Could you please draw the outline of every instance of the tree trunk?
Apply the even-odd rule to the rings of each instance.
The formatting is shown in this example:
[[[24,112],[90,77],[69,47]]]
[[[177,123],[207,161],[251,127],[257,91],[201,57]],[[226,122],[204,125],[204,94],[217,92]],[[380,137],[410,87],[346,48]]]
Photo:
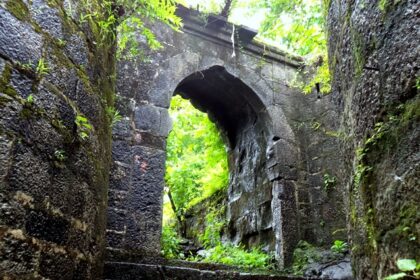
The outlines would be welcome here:
[[[227,18],[230,13],[231,8],[233,1],[234,0],[225,0],[225,5],[223,9],[220,14],[220,16]]]
[[[182,214],[178,213],[176,206],[171,193],[170,189],[168,187],[168,191],[167,194],[169,198],[173,212],[174,212],[179,224],[180,232],[181,236],[184,237],[185,237],[186,233],[186,227],[185,222],[182,216]]]

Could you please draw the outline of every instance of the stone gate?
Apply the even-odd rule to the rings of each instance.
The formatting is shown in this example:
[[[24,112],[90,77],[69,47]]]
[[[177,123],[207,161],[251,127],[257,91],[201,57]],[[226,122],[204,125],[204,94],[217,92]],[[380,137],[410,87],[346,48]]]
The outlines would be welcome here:
[[[256,33],[244,26],[235,26],[216,16],[211,16],[206,20],[196,11],[180,7],[178,12],[185,22],[181,32],[177,32],[165,26],[155,23],[152,29],[164,46],[164,50],[144,53],[143,60],[120,62],[118,66],[117,85],[117,108],[124,118],[113,130],[112,164],[110,182],[107,235],[109,260],[130,260],[159,254],[162,212],[162,197],[164,181],[166,138],[171,129],[171,122],[168,112],[171,97],[176,93],[189,100],[195,107],[209,115],[221,131],[228,150],[229,173],[228,208],[228,238],[233,242],[240,242],[248,246],[261,245],[274,252],[281,267],[290,263],[293,250],[299,240],[304,239],[317,244],[330,244],[335,230],[344,234],[345,220],[341,193],[334,188],[325,190],[322,176],[334,176],[340,165],[337,151],[336,112],[330,99],[315,92],[307,97],[292,85],[296,78],[304,78],[305,67],[301,58],[290,56],[274,48],[261,45],[252,40]],[[139,43],[145,45],[143,38],[139,35]]]
[[[275,252],[280,265],[288,265],[296,241],[303,240],[328,247],[334,239],[349,240],[355,279],[380,279],[398,271],[395,262],[403,258],[415,259],[419,254],[419,114],[419,1],[326,1],[330,67],[333,79],[331,96],[322,96],[315,90],[307,97],[292,85],[295,76],[305,79],[306,72],[312,72],[298,59],[250,40],[255,32],[240,26],[233,26],[217,16],[204,17],[197,12],[181,7],[177,12],[185,19],[182,33],[156,23],[152,27],[165,48],[155,52],[147,51],[145,39],[138,35],[145,58],[138,61],[123,61],[118,64],[117,107],[125,118],[111,130],[110,109],[114,103],[116,62],[114,33],[99,33],[98,21],[109,15],[100,0],[90,0],[93,19],[87,16],[83,0],[0,0],[0,279],[103,279],[138,279],[139,271],[148,274],[149,279],[182,278],[182,269],[192,279],[227,279],[226,274],[166,267],[167,272],[153,260],[143,266],[135,264],[148,257],[157,258],[160,250],[161,210],[166,138],[171,127],[167,111],[172,94],[179,94],[188,99],[199,109],[208,113],[224,135],[229,154],[230,182],[228,196],[229,240],[249,245],[260,244]],[[235,274],[236,279],[249,279],[253,276]]]

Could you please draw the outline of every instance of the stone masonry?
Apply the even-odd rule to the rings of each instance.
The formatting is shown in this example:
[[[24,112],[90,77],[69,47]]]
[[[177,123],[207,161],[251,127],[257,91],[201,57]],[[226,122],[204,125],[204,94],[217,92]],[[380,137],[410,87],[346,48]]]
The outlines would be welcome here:
[[[210,116],[222,132],[227,147],[230,177],[227,198],[228,228],[225,239],[251,247],[258,244],[275,253],[280,267],[290,264],[294,247],[300,239],[328,248],[334,239],[350,239],[355,279],[380,279],[396,271],[395,260],[419,256],[419,113],[419,21],[420,7],[416,1],[328,1],[328,27],[330,67],[334,76],[332,96],[322,96],[314,89],[312,94],[305,96],[292,84],[295,77],[305,80],[303,60],[251,41],[256,32],[241,26],[233,26],[217,16],[204,17],[194,10],[179,7],[178,14],[185,20],[181,33],[155,22],[150,25],[165,47],[159,51],[150,51],[143,36],[137,36],[143,51],[142,59],[116,62],[115,37],[101,31],[97,21],[80,15],[107,16],[101,1],[90,0],[91,6],[75,0],[0,0],[0,279],[103,279],[103,265],[111,279],[135,279],[140,271],[156,279],[168,276],[178,279],[186,275],[192,279],[224,279],[224,271],[189,269],[172,264],[164,266],[155,260],[159,257],[166,140],[171,128],[168,107],[173,94],[179,94]],[[111,131],[111,114],[114,101],[123,118]],[[228,272],[229,276],[250,280],[250,275]],[[334,178],[334,184],[325,184],[325,178]],[[150,258],[142,264],[123,263],[129,261],[138,262]]]
[[[113,79],[104,79],[111,76],[115,70],[113,44],[99,44],[101,37],[95,31],[97,26],[91,22],[79,23],[82,10],[80,1],[0,0],[0,279],[100,279],[103,268],[107,196],[111,150],[110,123],[105,111],[106,106],[110,106],[114,89]],[[76,121],[86,117],[83,125]],[[87,135],[81,138],[82,129]],[[98,8],[100,14],[106,13]]]
[[[152,28],[165,48],[157,52],[145,51],[143,60],[131,61],[121,61],[118,66],[117,107],[125,118],[113,129],[113,160],[110,183],[107,238],[109,259],[117,261],[159,255],[160,243],[163,181],[165,164],[165,140],[171,128],[171,121],[167,112],[172,94],[178,94],[190,100],[195,107],[208,114],[221,130],[228,148],[228,158],[230,175],[227,216],[229,224],[227,238],[233,242],[251,246],[262,245],[276,254],[280,266],[290,264],[293,248],[301,238],[317,244],[330,246],[333,239],[340,239],[340,235],[333,236],[333,232],[345,233],[345,219],[339,178],[336,188],[324,189],[323,177],[326,173],[334,177],[340,165],[338,156],[335,120],[337,115],[328,98],[315,94],[306,96],[291,86],[291,82],[304,66],[301,59],[287,56],[278,50],[250,42],[255,32],[236,25],[235,42],[231,41],[233,26],[216,17],[210,17],[208,21],[203,21],[198,12],[181,7],[177,10],[184,22],[183,32],[177,32],[156,22]],[[140,35],[139,42],[144,45],[144,40]]]

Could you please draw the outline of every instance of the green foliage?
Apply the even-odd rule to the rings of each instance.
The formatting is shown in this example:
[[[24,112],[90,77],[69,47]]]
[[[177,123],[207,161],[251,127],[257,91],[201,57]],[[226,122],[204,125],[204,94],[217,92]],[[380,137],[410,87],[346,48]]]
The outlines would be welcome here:
[[[331,246],[331,250],[336,253],[343,253],[348,250],[348,246],[347,242],[345,242],[341,240],[335,240],[333,245]]]
[[[394,280],[403,279],[406,275],[407,277],[407,274],[403,272],[399,272],[401,273],[398,273],[385,277],[384,280]]]
[[[210,196],[218,190],[226,188],[228,183],[228,178],[227,157],[224,145],[220,137],[216,126],[209,120],[205,114],[198,111],[187,101],[178,96],[174,96],[171,103],[170,114],[173,119],[173,129],[168,138],[167,143],[167,156],[165,181],[171,192],[178,214],[182,215],[187,208]]]
[[[17,62],[17,67],[24,71],[32,72],[34,67],[34,66],[31,61],[27,63],[25,63]]]
[[[225,211],[225,207],[221,207],[220,209],[211,208],[206,216],[205,223],[205,227],[204,234],[199,236],[198,238],[200,242],[203,246],[207,248],[216,246],[221,245],[220,235],[223,227],[225,226],[225,217],[224,219]]]
[[[83,10],[78,21],[82,24],[90,24],[93,28],[98,42],[94,43],[102,44],[106,42],[117,40],[118,49],[117,52],[117,57],[129,59],[136,57],[140,54],[138,41],[136,37],[137,31],[146,38],[149,48],[156,49],[161,46],[147,25],[157,20],[162,22],[177,30],[181,25],[181,19],[175,15],[176,6],[174,0],[168,0],[164,1],[158,0],[139,0],[135,1],[129,0],[118,0],[114,1],[108,0],[96,1],[82,0],[82,6]],[[70,4],[66,12],[69,16],[73,14],[73,8]]]
[[[319,0],[278,0],[258,1],[254,0],[252,4],[254,7],[268,9],[268,14],[262,24],[259,35],[263,41],[266,40],[273,41],[292,53],[307,57],[309,65],[313,66],[315,70],[314,74],[311,73],[311,78],[307,83],[299,82],[295,84],[307,94],[312,92],[313,88],[319,87],[320,93],[327,94],[331,92],[331,85],[328,61],[325,25],[326,11],[330,5],[329,1],[322,1],[322,5]]]
[[[107,107],[106,110],[107,115],[110,121],[110,123],[111,127],[115,126],[115,124],[122,120],[122,116],[120,114],[118,110],[117,110],[113,107]]]
[[[337,178],[334,176],[327,173],[323,175],[324,190],[326,190],[327,191],[335,187],[337,183]]]
[[[396,5],[402,1],[400,0],[379,0],[378,3],[378,7],[381,12],[385,14],[389,11]]]
[[[140,0],[136,1],[126,0],[118,0],[116,3],[125,9],[126,13],[120,21],[117,31],[119,35],[118,38],[118,47],[117,56],[126,59],[130,59],[139,56],[141,54],[136,34],[138,32],[144,36],[150,48],[155,50],[162,47],[151,30],[146,25],[157,20],[162,22],[168,25],[177,31],[181,25],[181,19],[175,15],[176,7],[175,1],[171,0],[164,1],[158,0]]]
[[[34,98],[32,94],[31,94],[26,98],[26,102],[25,103],[29,106],[33,105],[34,101]]]
[[[318,0],[269,0],[267,1],[255,1],[254,6],[268,9],[269,11],[263,23],[260,31],[262,32],[261,36],[265,38],[269,38],[273,40],[280,41],[280,45],[284,46],[288,50],[303,56],[310,55],[314,57],[325,53],[326,49],[326,40],[324,32],[324,27],[325,21],[322,6]]]
[[[22,1],[23,0],[8,0],[6,3],[6,7],[8,11],[14,15],[17,19],[24,21],[28,20],[29,16],[29,11],[27,7]]]
[[[195,261],[199,260],[204,262],[217,263],[236,266],[246,269],[273,269],[272,262],[273,257],[270,255],[261,251],[261,249],[257,248],[246,250],[244,246],[240,245],[236,246],[232,244],[221,244],[221,243],[208,250],[209,254],[204,258],[197,257],[194,259]]]
[[[384,280],[393,280],[402,279],[406,277],[414,279],[420,279],[420,263],[417,263],[415,259],[398,259],[396,263],[397,266],[400,272],[395,274],[393,274],[384,278]]]
[[[90,123],[89,123],[87,118],[79,114],[76,116],[75,123],[77,125],[78,135],[79,136],[81,140],[87,140],[91,131],[93,128]]]
[[[36,66],[36,72],[38,76],[42,76],[48,73],[49,69],[43,57],[38,60],[37,68]]]
[[[59,39],[57,39],[57,45],[62,48],[66,46],[66,44],[67,44],[65,40]]]
[[[172,225],[164,225],[162,228],[161,244],[162,248],[162,252],[161,252],[164,257],[168,259],[173,259],[179,257],[180,252],[180,248],[179,246],[180,240],[178,236],[176,231]]]
[[[372,171],[372,167],[365,164],[364,161],[365,156],[367,151],[365,148],[358,148],[356,151],[357,166],[353,177],[353,184],[355,187],[359,187],[361,185],[363,177],[369,172]]]
[[[174,121],[173,129],[168,138],[167,150],[166,174],[165,179],[175,203],[178,214],[183,214],[188,208],[221,190],[226,189],[228,182],[227,156],[224,145],[216,127],[205,114],[198,111],[187,101],[178,96],[174,96],[171,103],[170,114]],[[227,264],[249,269],[256,268],[266,268],[270,266],[271,256],[264,253],[257,249],[247,250],[242,246],[236,246],[229,244],[222,244],[220,235],[225,225],[225,207],[210,207],[205,218],[205,228],[203,234],[197,237],[210,254],[205,259],[198,256],[191,260]],[[175,234],[174,225],[164,227],[162,240],[163,254],[167,257],[171,258],[179,256],[177,245],[178,240]]]
[[[412,259],[399,259],[397,262],[397,266],[399,270],[405,272],[409,271],[413,271],[415,270],[417,265],[416,260]]]
[[[65,161],[67,157],[64,150],[56,150],[54,153],[54,155],[55,159],[59,161],[60,162],[64,161],[64,159]]]
[[[305,241],[299,241],[299,242],[296,248],[293,253],[293,259],[292,270],[294,275],[303,275],[303,272],[306,266],[310,263],[320,260],[321,257],[317,248]]]
[[[315,68],[315,73],[313,77],[305,84],[304,84],[302,88],[304,93],[307,94],[311,93],[313,89],[314,88],[318,85],[319,85],[320,93],[323,94],[329,94],[331,91],[331,79],[329,70],[328,59],[326,52],[322,57],[323,57],[321,65]]]
[[[379,0],[378,5],[379,9],[383,12],[385,12],[389,2],[388,0]]]
[[[357,76],[360,76],[363,70],[363,68],[365,64],[365,58],[363,52],[364,48],[364,43],[362,35],[354,28],[352,26],[350,29],[351,33],[351,37],[352,49],[351,47],[354,63],[354,69]]]

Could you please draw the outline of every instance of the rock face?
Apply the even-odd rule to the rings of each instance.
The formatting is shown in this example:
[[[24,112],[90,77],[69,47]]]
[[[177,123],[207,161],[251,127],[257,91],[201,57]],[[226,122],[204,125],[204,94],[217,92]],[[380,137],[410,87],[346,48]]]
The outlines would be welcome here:
[[[329,98],[315,94],[306,96],[289,85],[302,66],[302,61],[297,58],[288,58],[284,53],[253,43],[242,43],[249,41],[249,30],[239,28],[233,50],[231,38],[233,26],[224,22],[208,25],[197,12],[183,8],[178,11],[184,19],[183,33],[177,32],[155,22],[152,29],[165,48],[157,52],[144,51],[144,60],[130,61],[121,61],[118,66],[117,107],[125,119],[113,129],[113,161],[110,181],[107,240],[110,260],[125,260],[160,254],[162,196],[165,161],[166,138],[171,128],[171,121],[167,111],[172,94],[178,94],[190,100],[195,107],[207,113],[223,133],[228,151],[230,178],[228,197],[227,218],[229,222],[227,238],[236,243],[241,242],[248,246],[261,245],[276,253],[280,266],[290,263],[293,249],[298,240],[303,239],[316,244],[330,245],[333,239],[344,239],[345,219],[340,177],[336,176],[341,165],[338,152],[337,114]],[[333,178],[334,184],[325,185],[326,177]],[[139,43],[145,45],[145,40],[139,34]],[[343,233],[334,236],[333,232]]]
[[[0,279],[100,279],[103,263],[108,177],[111,150],[109,121],[105,112],[105,107],[112,96],[114,88],[113,81],[101,79],[111,75],[114,70],[113,45],[104,44],[98,47],[99,37],[89,23],[77,23],[80,16],[79,1],[65,1],[67,5],[71,5],[73,14],[54,1],[1,0],[0,8]]]
[[[186,211],[185,216],[185,221],[183,225],[185,233],[185,238],[191,242],[199,249],[204,249],[198,237],[204,234],[207,226],[208,221],[207,216],[213,210],[212,216],[214,220],[221,221],[225,221],[226,217],[227,199],[226,190],[220,190],[216,192],[216,193],[197,204],[192,207]],[[221,236],[226,230],[223,226],[221,229]],[[206,253],[203,250],[202,253]]]
[[[420,23],[420,7],[418,1],[330,1],[328,24],[330,65],[334,76],[333,89],[337,103],[341,106],[343,119],[342,126],[346,136],[343,145],[345,165],[341,177],[346,179],[350,236],[352,247],[352,260],[356,279],[380,279],[396,271],[395,260],[402,258],[418,258],[419,254],[420,231],[419,147],[419,72],[420,52],[418,27]]]

